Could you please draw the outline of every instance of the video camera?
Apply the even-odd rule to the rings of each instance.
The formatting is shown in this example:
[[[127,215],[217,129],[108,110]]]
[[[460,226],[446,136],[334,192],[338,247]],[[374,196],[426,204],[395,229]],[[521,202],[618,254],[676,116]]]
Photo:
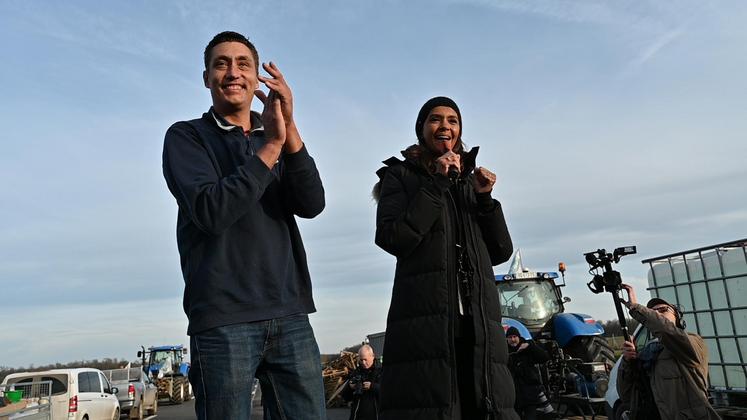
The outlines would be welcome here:
[[[587,285],[590,290],[596,294],[606,291],[611,292],[619,291],[622,281],[619,272],[612,270],[612,263],[618,263],[623,256],[627,255],[636,254],[636,246],[629,246],[616,248],[612,253],[607,253],[605,249],[598,249],[597,251],[584,254],[586,261],[590,266],[590,274],[593,274],[593,279]],[[600,268],[604,270],[602,274],[597,273]]]
[[[626,341],[630,341],[630,336],[628,330],[626,320],[623,311],[619,293],[622,288],[622,279],[619,272],[612,269],[612,263],[618,263],[623,256],[627,255],[636,254],[636,246],[634,246],[616,248],[613,253],[609,253],[604,249],[598,249],[597,251],[584,254],[586,261],[590,267],[589,273],[593,275],[592,280],[586,285],[593,293],[598,294],[606,291],[612,294],[619,321]],[[602,271],[601,275],[599,272],[600,268]]]
[[[356,370],[349,379],[350,383],[354,385],[353,394],[355,396],[360,396],[364,394],[363,382],[368,381],[367,375],[365,375],[361,372]]]

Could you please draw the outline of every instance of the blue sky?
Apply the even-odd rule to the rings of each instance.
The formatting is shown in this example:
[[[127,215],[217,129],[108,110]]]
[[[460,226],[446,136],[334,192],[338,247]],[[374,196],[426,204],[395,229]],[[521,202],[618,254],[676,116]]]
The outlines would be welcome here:
[[[375,205],[369,194],[380,162],[414,142],[414,121],[421,103],[435,95],[452,96],[462,109],[465,142],[482,147],[478,162],[500,175],[494,196],[502,201],[514,242],[529,267],[551,271],[561,259],[569,265],[566,292],[573,300],[568,309],[608,320],[614,317],[610,297],[590,294],[583,251],[637,244],[639,253],[618,265],[624,277],[642,289],[646,282],[642,258],[747,237],[746,134],[747,6],[744,2],[680,1],[469,0],[389,1],[187,1],[69,2],[0,0],[2,152],[0,156],[0,300],[4,319],[0,343],[0,365],[14,366],[106,357],[134,358],[138,346],[188,342],[181,298],[183,287],[175,241],[176,206],[160,174],[163,133],[175,121],[199,117],[211,104],[201,79],[203,46],[222,29],[242,32],[256,43],[262,61],[274,60],[290,82],[295,98],[295,116],[307,146],[317,162],[327,193],[327,210],[314,220],[300,222],[310,263],[318,312],[311,317],[322,352],[336,352],[385,327],[395,260],[373,245]]]

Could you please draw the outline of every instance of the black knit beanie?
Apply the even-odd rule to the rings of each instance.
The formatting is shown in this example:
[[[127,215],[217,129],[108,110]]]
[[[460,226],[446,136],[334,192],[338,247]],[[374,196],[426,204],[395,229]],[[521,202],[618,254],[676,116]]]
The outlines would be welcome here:
[[[424,104],[419,112],[416,122],[415,129],[418,140],[422,145],[423,139],[424,141],[422,132],[425,121],[432,109],[436,107],[443,106],[451,108],[457,113],[460,127],[460,139],[463,130],[461,113],[456,103],[452,99],[442,96],[438,96],[430,99]]]
[[[513,327],[508,328],[505,334],[506,337],[513,335],[520,337],[521,337],[521,334],[519,332],[517,328],[512,326]]]

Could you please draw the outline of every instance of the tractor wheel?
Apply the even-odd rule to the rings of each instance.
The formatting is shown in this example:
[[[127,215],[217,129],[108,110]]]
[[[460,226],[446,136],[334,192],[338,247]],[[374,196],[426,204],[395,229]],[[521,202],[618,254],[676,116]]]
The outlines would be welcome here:
[[[615,358],[614,353],[604,337],[600,336],[582,336],[574,339],[564,348],[565,353],[571,357],[580,359],[584,362],[603,362],[607,367],[608,371],[611,370],[615,362]],[[574,407],[570,412],[583,416],[591,414],[590,407]]]
[[[628,411],[630,410],[627,404],[625,403],[619,402],[616,406],[614,412],[614,416],[612,420],[623,420],[628,418],[630,412]]]
[[[565,347],[564,351],[572,357],[581,359],[585,362],[605,362],[610,370],[615,362],[614,352],[604,337],[598,336],[582,336],[575,339]]]
[[[156,415],[158,410],[158,397],[156,394],[156,397],[154,401],[153,406],[150,410],[147,411],[148,415]]]
[[[143,402],[141,399],[138,408],[134,407],[130,410],[129,417],[132,420],[141,420],[144,418],[143,413]]]
[[[193,394],[193,390],[191,384],[187,378],[185,378],[184,381],[186,391],[185,392],[185,401],[191,400],[194,396]]]
[[[181,378],[175,378],[172,385],[172,389],[171,402],[175,404],[181,404],[184,400],[184,386],[183,382]]]

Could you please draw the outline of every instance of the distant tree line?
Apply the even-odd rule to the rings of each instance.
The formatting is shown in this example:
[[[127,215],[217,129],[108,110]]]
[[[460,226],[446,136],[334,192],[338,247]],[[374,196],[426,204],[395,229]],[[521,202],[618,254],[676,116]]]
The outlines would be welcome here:
[[[605,329],[604,337],[620,337],[623,335],[619,320],[615,319],[613,320],[603,321],[599,321],[599,324]],[[632,335],[639,323],[635,319],[627,318],[626,321],[629,333]],[[322,364],[336,359],[339,357],[339,353],[335,354],[321,354]],[[343,348],[343,351],[357,353],[362,344],[356,344]],[[0,376],[1,378],[4,374],[1,366],[0,368]],[[109,368],[99,368],[102,369],[111,369]],[[109,358],[104,360],[110,360]],[[132,366],[135,366],[134,362]]]
[[[92,368],[96,368],[102,370],[124,368],[129,362],[133,368],[141,365],[140,360],[132,362],[123,359],[113,358],[105,358],[103,359],[83,360],[64,363],[57,363],[39,366],[30,365],[29,367],[12,368],[4,366],[0,366],[0,382],[9,374],[20,372],[32,372],[49,370],[54,369],[63,369],[87,367]]]
[[[604,336],[607,337],[619,337],[623,335],[621,326],[619,320],[615,319],[614,320],[600,321],[600,323],[603,327],[605,331]],[[635,319],[629,318],[625,320],[629,334],[633,333],[639,324]]]
[[[619,320],[613,319],[614,320],[602,321],[598,321],[600,325],[605,329],[604,337],[622,337],[622,331]],[[626,321],[629,333],[632,335],[639,323],[635,319],[627,318]],[[337,359],[339,357],[339,353],[337,354],[325,354],[321,355],[322,361],[324,363]],[[361,343],[345,347],[342,351],[357,353],[362,344]],[[622,339],[617,344],[622,345]],[[610,343],[615,344],[617,343]]]

